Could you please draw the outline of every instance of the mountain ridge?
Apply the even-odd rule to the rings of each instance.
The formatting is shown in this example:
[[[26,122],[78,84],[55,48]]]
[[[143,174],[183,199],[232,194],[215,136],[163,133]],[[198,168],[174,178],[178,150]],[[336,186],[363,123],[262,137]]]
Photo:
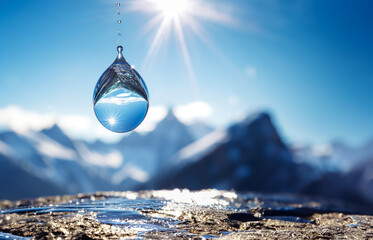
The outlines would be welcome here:
[[[0,133],[0,161],[5,169],[9,167],[20,180],[23,176],[31,182],[36,182],[35,186],[44,186],[40,191],[36,191],[39,195],[63,194],[74,194],[83,192],[115,190],[119,191],[132,189],[148,180],[153,171],[162,158],[167,160],[177,151],[194,140],[187,125],[181,123],[171,111],[164,119],[160,121],[155,130],[147,134],[139,134],[135,132],[128,136],[122,138],[119,142],[110,144],[99,141],[90,143],[77,139],[73,139],[66,135],[57,124],[39,131],[29,131],[21,134],[13,131]],[[15,194],[10,194],[12,185],[3,180],[0,184],[0,192],[4,193],[5,198],[8,191],[8,198],[13,199],[22,197],[22,185],[18,184],[16,188],[21,193]],[[31,192],[25,191],[24,197],[36,197]],[[158,149],[168,145],[167,150]],[[147,165],[155,168],[147,169]],[[47,182],[44,185],[39,182]]]
[[[333,148],[327,146],[308,146],[297,148],[285,144],[272,121],[270,114],[263,112],[254,113],[223,130],[212,130],[202,124],[198,126],[203,133],[198,138],[193,131],[193,125],[181,123],[171,110],[152,132],[145,134],[132,133],[115,143],[106,143],[99,141],[91,143],[71,138],[62,131],[58,125],[43,130],[20,133],[9,131],[0,134],[0,164],[3,175],[0,184],[0,198],[16,199],[41,195],[66,194],[75,194],[79,192],[106,191],[111,190],[115,191],[166,188],[179,188],[200,189],[204,188],[233,189],[240,191],[253,191],[277,193],[284,193],[288,192],[327,196],[364,203],[373,204],[373,196],[368,193],[373,191],[373,175],[373,144],[368,143],[360,148],[353,148],[339,144]],[[31,186],[41,186],[37,190]],[[24,179],[28,183],[21,184]],[[342,170],[347,166],[347,170]]]

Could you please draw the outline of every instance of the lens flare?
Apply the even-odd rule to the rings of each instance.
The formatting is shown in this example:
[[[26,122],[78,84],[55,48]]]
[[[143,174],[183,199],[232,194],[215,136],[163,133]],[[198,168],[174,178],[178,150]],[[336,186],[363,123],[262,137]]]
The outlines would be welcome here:
[[[184,13],[188,11],[190,7],[190,4],[187,4],[192,2],[185,0],[155,0],[153,1],[157,9],[158,8],[160,10],[165,17],[175,17],[179,16]]]
[[[110,117],[108,120],[109,124],[112,126],[116,124],[116,119],[114,117]]]
[[[233,16],[232,11],[223,4],[218,4],[210,0],[130,0],[126,8],[130,11],[139,11],[152,14],[152,17],[143,29],[144,33],[156,29],[155,35],[146,56],[142,67],[145,69],[155,60],[155,56],[157,55],[162,44],[164,44],[173,34],[179,45],[195,95],[199,95],[198,87],[193,68],[193,66],[186,39],[185,30],[187,28],[206,44],[211,49],[220,57],[223,56],[208,38],[205,30],[203,24],[207,22],[228,26],[229,27],[236,26],[238,22]]]

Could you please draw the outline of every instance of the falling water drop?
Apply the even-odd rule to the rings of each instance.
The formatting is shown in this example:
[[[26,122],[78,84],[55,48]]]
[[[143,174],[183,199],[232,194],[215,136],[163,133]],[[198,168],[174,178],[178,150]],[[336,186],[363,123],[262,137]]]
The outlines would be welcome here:
[[[121,24],[121,20],[116,21],[119,23],[117,24]]]
[[[120,7],[120,3],[117,3],[117,6]]]
[[[149,96],[147,88],[144,81],[138,73],[125,59],[122,54],[123,46],[117,46],[118,55],[117,58],[101,76],[96,85],[93,96],[93,103],[96,116],[100,123],[109,130],[120,133],[131,131],[141,124],[147,113],[149,104],[148,101]]]

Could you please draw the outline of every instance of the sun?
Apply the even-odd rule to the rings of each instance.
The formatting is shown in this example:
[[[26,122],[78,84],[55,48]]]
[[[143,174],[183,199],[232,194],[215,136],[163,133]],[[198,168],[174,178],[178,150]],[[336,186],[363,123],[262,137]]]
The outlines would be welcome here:
[[[114,126],[116,123],[116,119],[114,117],[110,117],[108,120],[109,124],[112,126]]]
[[[191,1],[185,0],[153,0],[154,2],[155,7],[165,16],[163,17],[173,18],[177,17],[185,13],[190,9]]]
[[[236,24],[236,20],[229,10],[231,8],[226,8],[224,4],[216,4],[214,0],[128,0],[127,10],[131,11],[138,11],[152,14],[152,18],[143,26],[143,32],[145,33],[155,29],[153,39],[142,66],[145,70],[153,62],[160,49],[161,45],[166,42],[169,37],[174,36],[178,43],[179,48],[182,54],[187,71],[189,80],[191,83],[195,95],[199,95],[197,81],[194,73],[192,61],[187,45],[187,38],[192,32],[209,47],[216,52],[218,51],[206,34],[204,23],[208,22],[228,26],[232,26]],[[186,36],[185,28],[190,30]]]

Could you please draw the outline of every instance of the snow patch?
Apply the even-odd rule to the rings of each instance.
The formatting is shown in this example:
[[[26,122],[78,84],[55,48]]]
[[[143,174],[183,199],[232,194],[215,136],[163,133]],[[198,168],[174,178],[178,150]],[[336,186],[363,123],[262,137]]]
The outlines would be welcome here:
[[[39,152],[45,156],[52,158],[67,160],[75,160],[78,158],[77,157],[76,153],[72,150],[62,146],[62,145],[55,142],[49,141],[45,141],[41,140],[37,146],[36,147],[36,148]]]
[[[317,145],[312,147],[312,153],[317,157],[325,157],[330,156],[333,152],[333,147],[331,145],[327,144],[323,145]]]
[[[189,162],[194,162],[206,155],[210,153],[214,150],[217,149],[215,148],[228,140],[228,135],[226,131],[216,131],[211,133],[199,140],[187,146],[181,150],[179,152],[176,157],[177,158],[176,163]]]
[[[77,160],[77,156],[74,150],[68,148],[46,136],[44,134],[32,132],[33,131],[27,131],[19,134],[22,135],[28,139],[35,143],[35,148],[41,155],[52,158],[66,160]]]
[[[0,153],[7,156],[12,156],[13,152],[11,148],[5,143],[1,141],[0,142]]]
[[[120,171],[113,175],[112,179],[112,183],[117,185],[124,181],[125,179],[130,178],[134,179],[135,181],[143,183],[148,181],[149,177],[147,173],[135,166],[134,164],[129,163],[125,165]]]
[[[120,152],[116,150],[114,150],[106,154],[102,154],[97,152],[91,151],[83,144],[81,142],[80,144],[76,144],[76,147],[78,151],[82,157],[84,161],[88,163],[93,165],[105,167],[106,166],[114,168],[119,168],[122,164],[123,160],[122,156]]]

